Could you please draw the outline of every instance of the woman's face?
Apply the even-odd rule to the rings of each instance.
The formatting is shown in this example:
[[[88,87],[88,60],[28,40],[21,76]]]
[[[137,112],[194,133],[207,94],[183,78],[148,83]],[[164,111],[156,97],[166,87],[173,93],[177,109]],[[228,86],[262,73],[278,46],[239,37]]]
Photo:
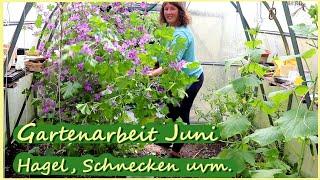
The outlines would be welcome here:
[[[169,3],[167,3],[164,7],[164,16],[166,21],[170,26],[174,26],[177,25],[179,18],[178,20],[179,16],[179,11],[177,7]]]

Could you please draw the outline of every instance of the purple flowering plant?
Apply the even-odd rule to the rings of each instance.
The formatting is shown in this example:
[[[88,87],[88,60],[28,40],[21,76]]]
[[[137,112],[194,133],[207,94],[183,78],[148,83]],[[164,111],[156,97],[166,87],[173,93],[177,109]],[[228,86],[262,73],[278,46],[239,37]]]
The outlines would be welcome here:
[[[158,15],[143,11],[129,9],[128,3],[107,2],[93,3],[74,2],[60,4],[52,19],[48,19],[49,14],[42,11],[50,11],[42,7],[38,17],[37,28],[43,27],[41,20],[45,19],[49,24],[43,31],[39,49],[43,55],[49,59],[44,70],[37,80],[42,84],[37,87],[41,93],[38,97],[41,101],[42,117],[53,117],[58,122],[63,121],[77,123],[103,123],[126,122],[143,124],[152,121],[164,120],[165,116],[160,117],[156,115],[160,113],[164,115],[168,113],[167,103],[177,104],[184,96],[184,89],[195,80],[186,75],[182,70],[183,62],[176,62],[177,53],[183,48],[184,40],[177,40],[173,48],[166,45],[173,40],[173,28],[161,26],[156,23]],[[163,75],[155,77],[147,76],[148,72],[154,68],[157,61],[167,70]],[[54,39],[47,41],[50,33],[54,33]],[[61,20],[55,28],[54,19]],[[129,115],[128,110],[134,114],[134,118]],[[146,3],[141,3],[141,7],[146,7]],[[59,112],[60,107],[65,109]]]

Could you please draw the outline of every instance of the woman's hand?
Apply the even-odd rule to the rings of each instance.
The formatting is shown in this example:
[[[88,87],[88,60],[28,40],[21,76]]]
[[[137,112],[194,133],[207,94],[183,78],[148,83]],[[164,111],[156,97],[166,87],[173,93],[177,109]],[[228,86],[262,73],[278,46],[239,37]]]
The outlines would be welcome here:
[[[146,75],[151,77],[161,75],[164,71],[165,70],[161,67],[158,68],[153,70],[152,70],[147,73],[148,74]]]

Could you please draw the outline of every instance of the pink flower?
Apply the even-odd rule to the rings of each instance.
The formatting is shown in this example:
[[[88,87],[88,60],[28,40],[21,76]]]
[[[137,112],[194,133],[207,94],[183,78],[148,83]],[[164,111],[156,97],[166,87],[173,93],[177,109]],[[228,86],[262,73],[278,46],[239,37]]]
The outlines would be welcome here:
[[[99,62],[103,62],[104,60],[101,56],[97,56],[96,55],[95,60]]]
[[[146,66],[144,67],[143,68],[141,72],[143,75],[147,75],[151,69],[150,67]]]
[[[89,33],[91,29],[90,28],[88,24],[87,23],[83,23],[78,25],[77,24],[76,31],[80,34],[78,35],[83,36],[87,35],[88,31]]]
[[[139,41],[139,45],[141,46],[149,42],[150,40],[150,35],[148,34],[144,34]]]
[[[78,70],[81,71],[82,71],[84,67],[84,63],[82,62],[83,63],[79,63],[77,66]]]
[[[49,77],[51,74],[51,72],[49,68],[47,67],[43,69],[43,72],[44,76]]]
[[[95,42],[99,43],[100,41],[101,43],[101,37],[97,35],[95,35],[94,38],[95,38]]]
[[[42,52],[44,50],[45,44],[46,43],[40,42],[38,48],[39,51]]]
[[[137,58],[137,51],[135,49],[131,49],[128,53],[127,58],[132,60],[136,60]]]
[[[54,111],[56,106],[56,105],[55,101],[49,98],[45,98],[47,99],[44,99],[42,110],[44,113],[49,113],[50,111]]]
[[[114,50],[111,46],[111,44],[107,43],[105,43],[103,48],[104,50],[110,52],[108,53],[112,53]]]
[[[141,1],[140,6],[142,9],[146,9],[147,7],[147,3],[146,2],[142,2]]]
[[[84,90],[87,92],[91,92],[92,91],[92,87],[90,83],[91,82],[86,81],[84,86]]]
[[[129,70],[127,74],[129,75],[127,76],[131,76],[135,73],[135,69],[133,68]]]
[[[98,93],[94,95],[94,100],[96,101],[100,101],[101,97],[102,97],[100,93]]]
[[[44,56],[45,59],[47,59],[51,58],[51,52],[49,51],[47,51]]]
[[[51,30],[55,28],[55,24],[51,23],[48,23],[47,26],[47,28]]]
[[[182,60],[181,61],[175,62],[171,62],[169,66],[177,71],[181,71],[186,63],[186,61]]]
[[[90,45],[84,44],[81,50],[81,53],[89,55],[93,55],[94,53],[94,51],[88,46]]]
[[[160,93],[162,93],[166,90],[164,88],[159,85],[154,86],[156,87],[156,91]]]
[[[70,18],[68,19],[71,21],[79,21],[80,19],[80,15],[78,14],[72,14]]]

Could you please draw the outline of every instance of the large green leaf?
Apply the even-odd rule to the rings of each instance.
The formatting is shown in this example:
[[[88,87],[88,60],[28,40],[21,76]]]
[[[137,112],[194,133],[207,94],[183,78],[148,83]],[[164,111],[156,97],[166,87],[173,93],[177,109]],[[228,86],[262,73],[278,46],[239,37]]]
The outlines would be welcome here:
[[[294,138],[304,137],[309,137],[315,135],[317,135],[318,131],[317,126],[318,128],[318,121],[317,114],[316,112],[310,111],[304,109],[300,109],[298,110],[294,109],[284,113],[282,117],[277,120],[276,123],[278,123],[283,134],[286,140],[290,140]]]
[[[284,172],[290,171],[291,169],[291,167],[286,164],[286,163],[279,159],[279,151],[275,148],[270,148],[272,149],[266,148],[258,148],[256,151],[256,153],[262,153],[263,155],[264,163],[262,163],[260,168],[264,169],[267,168],[267,169],[271,168],[276,169],[280,169]]]
[[[267,68],[257,63],[251,63],[247,64],[245,67],[244,65],[242,69],[241,67],[241,72],[244,73],[252,74],[255,73],[258,77],[262,78],[266,73],[267,72]]]
[[[233,82],[231,82],[234,89],[237,93],[243,93],[245,92],[247,88],[251,88],[259,86],[259,84],[262,82],[254,75],[246,75],[248,76],[244,76],[232,81]]]
[[[283,137],[282,132],[281,132],[279,127],[276,127],[272,126],[270,127],[261,129],[257,129],[254,133],[244,138],[249,138],[249,139],[254,141],[258,143],[262,146],[265,146],[270,144],[276,141],[277,140],[281,140]]]
[[[290,95],[291,93],[292,95],[292,90],[290,89],[288,90],[283,90],[272,92],[268,95],[268,99],[269,97],[271,101],[272,100],[274,103],[279,104],[284,101],[288,99]]]
[[[264,50],[262,49],[249,49],[248,48],[247,53],[249,56],[249,58],[250,62],[254,62],[258,63],[260,61],[261,57],[261,56],[264,52]]]
[[[253,105],[260,108],[263,112],[267,114],[271,114],[275,113],[278,109],[279,106],[274,103],[275,102],[270,101],[266,101],[259,99],[257,99],[255,100]]]
[[[283,172],[282,171],[281,169],[262,169],[260,170],[255,170],[251,171],[252,175],[252,178],[273,178],[275,174],[279,174]]]
[[[85,114],[90,115],[91,113],[91,111],[88,104],[86,103],[84,104],[77,104],[76,106],[77,110],[79,110],[82,114],[87,115]]]
[[[296,34],[304,35],[308,37],[311,37],[315,35],[313,34],[317,31],[317,27],[314,25],[306,25],[305,23],[301,23],[299,24],[295,24],[297,25],[290,26]]]
[[[77,82],[75,82],[73,83],[69,81],[67,82],[62,86],[61,91],[63,94],[63,98],[66,99],[71,97],[78,92],[78,88],[79,89],[83,86]]]
[[[234,90],[232,84],[228,84],[230,85],[227,85],[215,91],[215,94],[225,94],[234,93]]]
[[[300,96],[304,96],[308,91],[308,87],[305,85],[300,85],[296,87],[295,90],[296,95]]]
[[[272,161],[268,161],[265,163],[265,167],[270,168],[275,168],[280,169],[285,172],[288,171],[292,170],[291,169],[291,167],[283,161],[279,159],[276,159]]]
[[[250,164],[250,165],[254,166],[255,162],[255,155],[253,152],[236,148],[230,148],[228,149],[223,149],[218,155],[219,158],[227,159],[231,159],[237,164],[238,168],[237,174],[238,173],[239,173],[245,169],[246,167],[246,163]]]
[[[250,128],[251,124],[247,117],[238,115],[234,115],[227,118],[228,119],[224,121],[218,125],[221,129],[221,137],[224,139],[231,137],[237,134],[240,134],[246,131]]]

